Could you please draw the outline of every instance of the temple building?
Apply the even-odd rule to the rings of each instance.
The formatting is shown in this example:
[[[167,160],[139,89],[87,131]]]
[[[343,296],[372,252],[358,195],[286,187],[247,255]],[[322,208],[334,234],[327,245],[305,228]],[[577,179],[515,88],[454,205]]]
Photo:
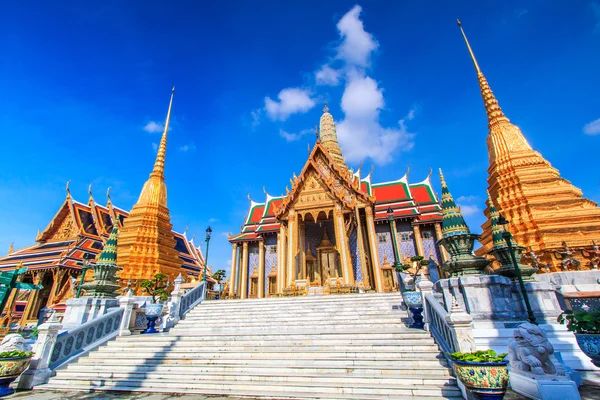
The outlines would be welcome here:
[[[476,71],[480,89],[488,120],[488,130],[487,143],[489,160],[488,177],[488,190],[500,213],[510,222],[509,228],[516,242],[534,252],[538,252],[540,260],[553,266],[553,270],[566,268],[564,261],[574,257],[579,269],[594,268],[594,260],[598,255],[598,249],[595,243],[600,243],[600,209],[596,203],[582,196],[582,191],[560,176],[559,172],[538,152],[532,149],[519,128],[510,122],[503,112],[479,66],[459,20],[459,26]],[[492,249],[492,232],[490,216],[490,204],[488,200],[485,211],[486,221],[482,226],[483,232],[480,240],[482,247],[475,252],[481,256]]]
[[[59,312],[63,312],[66,300],[75,296],[84,263],[94,264],[96,259],[101,252],[115,224],[119,224],[118,259],[117,264],[124,269],[119,273],[119,282],[122,287],[130,287],[138,294],[142,294],[138,287],[141,280],[150,279],[158,272],[166,274],[172,283],[180,272],[188,281],[199,278],[204,266],[203,253],[185,233],[173,232],[166,201],[166,189],[164,173],[168,128],[173,98],[172,93],[164,130],[153,169],[141,192],[139,199],[130,212],[114,206],[107,191],[108,202],[106,206],[98,204],[93,198],[90,185],[88,203],[84,204],[73,199],[67,183],[67,197],[43,232],[37,234],[35,244],[18,250],[10,249],[8,255],[0,258],[0,272],[27,266],[28,270],[22,279],[26,282],[37,283],[43,286],[42,290],[22,292],[13,291],[0,322],[0,327],[7,327],[17,322],[21,326],[37,322],[40,309],[50,307]],[[85,280],[91,280],[92,270],[86,274]]]
[[[229,237],[232,247],[232,261],[230,277],[227,286],[229,298],[259,298],[277,295],[320,294],[342,289],[386,291],[397,290],[396,275],[392,268],[396,264],[408,263],[413,256],[420,255],[437,265],[445,260],[446,255],[435,243],[441,236],[441,208],[428,176],[421,182],[409,183],[408,172],[401,178],[392,182],[372,183],[372,172],[363,177],[360,169],[354,173],[346,164],[339,146],[333,117],[325,106],[316,143],[299,175],[291,178],[291,189],[286,187],[285,195],[277,197],[266,194],[265,202],[259,203],[250,200],[250,208],[240,233]]]

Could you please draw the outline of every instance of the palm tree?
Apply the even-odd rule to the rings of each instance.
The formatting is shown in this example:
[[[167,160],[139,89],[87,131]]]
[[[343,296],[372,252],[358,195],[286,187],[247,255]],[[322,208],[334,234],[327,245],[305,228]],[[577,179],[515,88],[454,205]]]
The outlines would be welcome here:
[[[220,269],[213,273],[212,278],[216,280],[220,285],[221,281],[221,280],[225,278],[226,273],[224,270]]]

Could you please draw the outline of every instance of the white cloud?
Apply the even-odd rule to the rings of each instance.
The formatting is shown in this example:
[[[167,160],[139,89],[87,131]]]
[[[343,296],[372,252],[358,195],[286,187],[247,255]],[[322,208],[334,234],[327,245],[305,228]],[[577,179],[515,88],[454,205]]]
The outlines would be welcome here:
[[[340,81],[340,71],[332,68],[328,65],[323,65],[322,68],[315,73],[316,83],[322,85],[337,86]]]
[[[157,154],[158,148],[159,147],[157,143],[152,143],[152,147],[155,154],[156,152]]]
[[[351,10],[342,17],[337,26],[342,41],[337,50],[337,54],[336,58],[342,59],[348,64],[364,68],[370,64],[370,58],[373,51],[377,49],[378,45],[372,34],[365,31],[363,23],[359,17],[362,10],[361,6],[355,5]]]
[[[461,196],[456,199],[457,204],[458,203],[473,203],[478,201],[481,199],[477,196]]]
[[[297,88],[287,88],[280,91],[277,97],[278,97],[279,101],[273,100],[269,97],[265,97],[265,109],[270,119],[284,121],[292,114],[299,113],[303,113],[308,111],[315,106],[316,102],[313,98],[311,98],[309,90]]]
[[[516,19],[518,19],[522,17],[523,16],[528,13],[528,9],[524,8],[525,9],[522,9],[517,12],[517,15]]]
[[[259,109],[255,110],[254,109],[251,113],[252,121],[251,126],[253,130],[260,124],[260,118],[261,110]]]
[[[280,129],[279,134],[280,132],[280,136],[284,138],[287,142],[291,142],[299,140],[301,137],[312,132],[314,132],[310,129],[305,129],[301,131],[298,133],[289,133],[285,131],[282,129]]]
[[[583,130],[584,134],[589,135],[599,135],[600,133],[600,119],[591,122],[587,124],[583,127]]]
[[[462,213],[463,217],[468,217],[482,213],[482,210],[476,205],[462,205],[458,204]]]
[[[154,121],[150,121],[144,126],[143,130],[149,133],[162,133],[164,130],[164,125],[160,123],[158,123]]]
[[[217,218],[211,218],[207,221],[210,223],[214,223],[219,221],[219,219]]]
[[[399,149],[403,151],[411,150],[414,145],[414,133],[409,133],[406,122],[415,118],[412,109],[405,118],[401,119],[396,127],[384,127],[379,123],[380,112],[384,105],[383,91],[373,79],[367,76],[356,76],[346,83],[341,106],[345,116],[343,120],[337,124],[338,137],[345,157],[349,162],[359,162],[369,157],[381,165],[391,162],[393,158],[392,154]]]
[[[196,151],[196,147],[194,143],[190,143],[179,147],[179,150],[183,152],[191,152]]]

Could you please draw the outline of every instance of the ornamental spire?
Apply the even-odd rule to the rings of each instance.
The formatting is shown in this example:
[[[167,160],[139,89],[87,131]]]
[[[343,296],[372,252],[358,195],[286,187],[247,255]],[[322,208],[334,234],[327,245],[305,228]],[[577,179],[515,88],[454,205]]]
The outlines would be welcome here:
[[[117,264],[117,248],[118,234],[119,224],[115,223],[109,237],[104,245],[104,247],[98,258],[96,262],[97,265],[116,266]]]
[[[462,234],[470,234],[469,229],[465,222],[459,207],[456,204],[446,184],[442,170],[439,168],[442,191],[442,210],[443,214],[442,227],[442,233],[444,237]]]
[[[505,239],[502,236],[504,229],[502,226],[498,225],[499,215],[500,215],[495,206],[491,196],[489,190],[486,190],[488,197],[488,205],[490,213],[491,226],[492,236],[492,243],[494,249],[498,249],[507,247]],[[514,247],[517,247],[517,245],[511,234],[511,241]]]
[[[461,21],[457,19],[458,26],[462,34],[476,71],[479,83],[480,89],[487,115],[490,128],[494,125],[500,124],[501,122],[509,123],[508,118],[503,113],[496,98],[495,97],[488,83],[479,66],[471,47],[466,35],[462,27]]]
[[[175,88],[173,87],[167,114],[164,130],[160,143],[158,150],[156,159],[153,170],[150,176],[157,176],[164,180],[164,167],[166,154],[167,136],[169,125],[174,93]]]
[[[346,164],[339,146],[334,120],[325,102],[324,104],[323,113],[320,119],[320,132],[319,137],[320,141],[327,150],[329,154],[340,167],[347,168]]]

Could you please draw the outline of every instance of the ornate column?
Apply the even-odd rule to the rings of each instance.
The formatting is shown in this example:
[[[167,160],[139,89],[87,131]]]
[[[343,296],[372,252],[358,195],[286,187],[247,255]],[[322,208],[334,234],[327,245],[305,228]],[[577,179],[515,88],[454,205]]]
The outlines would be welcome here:
[[[377,239],[376,235],[373,215],[373,211],[371,207],[365,207],[366,217],[366,221],[370,246],[371,250],[371,260],[373,268],[375,279],[375,286],[377,292],[383,292],[384,290],[382,280],[381,268],[380,267],[378,250]]]
[[[248,242],[243,242],[242,251],[242,261],[240,267],[240,299],[247,299],[248,279]]]
[[[238,259],[237,254],[238,243],[233,243],[232,246],[232,262],[230,274],[230,276],[229,297],[232,298],[234,297],[236,290],[236,279]]]
[[[47,305],[51,305],[53,302],[55,297],[58,293],[60,289],[60,285],[66,272],[66,270],[59,268],[58,269],[55,273],[54,273],[52,286],[50,290],[49,296],[47,301]]]
[[[298,251],[300,256],[299,261],[298,270],[296,275],[296,279],[306,279],[306,271],[305,250],[306,246],[305,241],[306,236],[305,232],[306,226],[304,220],[304,215],[303,217],[303,222],[297,221],[298,225]]]
[[[425,254],[424,253],[424,249],[419,225],[415,224],[412,224],[413,231],[415,239],[417,255],[427,258]]]
[[[439,245],[436,244],[440,252],[441,258],[442,263],[448,261],[450,258],[446,250],[443,246]],[[434,226],[435,226],[436,238],[436,242],[442,238],[443,236],[441,227],[441,223],[435,223]]]
[[[277,293],[282,293],[285,286],[286,272],[285,274],[286,266],[286,228],[282,222],[281,222],[279,235],[278,240],[278,254],[277,277]]]
[[[258,298],[264,298],[265,290],[265,250],[264,239],[259,241],[259,262],[258,269],[259,267],[258,276]]]
[[[336,239],[336,245],[340,254],[340,260],[342,264],[343,278],[345,284],[351,283],[351,260],[347,243],[347,235],[343,215],[340,204],[336,204],[334,210],[334,223]]]
[[[357,223],[357,244],[359,252],[359,256],[360,266],[362,272],[363,278],[363,285],[367,286],[371,285],[368,272],[366,266],[366,258],[365,249],[364,245],[363,240],[362,226],[360,218],[360,212],[358,208],[359,207],[355,207],[355,215]]]
[[[285,288],[291,285],[293,277],[293,272],[295,256],[296,249],[297,227],[297,216],[295,210],[289,210],[288,235],[289,235],[288,240],[287,263],[287,267],[285,283]]]

